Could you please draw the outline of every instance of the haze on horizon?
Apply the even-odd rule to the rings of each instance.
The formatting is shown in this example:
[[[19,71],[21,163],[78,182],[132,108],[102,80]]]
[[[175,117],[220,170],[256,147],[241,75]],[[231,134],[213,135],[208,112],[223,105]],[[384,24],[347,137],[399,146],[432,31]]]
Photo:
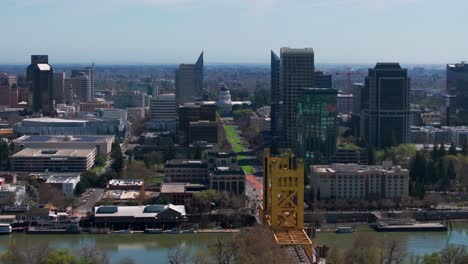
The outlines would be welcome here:
[[[205,62],[210,63],[269,63],[271,49],[278,52],[280,47],[314,47],[316,64],[337,63],[372,64],[378,61],[395,61],[408,64],[441,64],[457,62],[468,59],[468,34],[464,27],[468,2],[461,0],[444,1],[427,0],[291,0],[286,2],[279,0],[82,0],[78,1],[48,0],[3,0],[0,21],[4,38],[0,43],[0,64],[28,64],[31,54],[48,54],[51,63],[88,63],[92,61],[102,64],[165,64],[194,63],[201,50],[205,51]]]

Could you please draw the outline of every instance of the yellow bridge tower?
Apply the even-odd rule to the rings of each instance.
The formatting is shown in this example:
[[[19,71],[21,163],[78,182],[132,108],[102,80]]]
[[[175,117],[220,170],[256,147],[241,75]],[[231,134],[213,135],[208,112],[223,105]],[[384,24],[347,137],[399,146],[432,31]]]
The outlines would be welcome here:
[[[310,261],[315,263],[315,257],[312,242],[304,231],[304,162],[296,158],[291,150],[278,156],[271,156],[269,149],[264,149],[263,176],[263,190],[264,198],[259,210],[265,224],[268,224],[273,233],[276,243],[282,247],[292,247],[304,249]]]

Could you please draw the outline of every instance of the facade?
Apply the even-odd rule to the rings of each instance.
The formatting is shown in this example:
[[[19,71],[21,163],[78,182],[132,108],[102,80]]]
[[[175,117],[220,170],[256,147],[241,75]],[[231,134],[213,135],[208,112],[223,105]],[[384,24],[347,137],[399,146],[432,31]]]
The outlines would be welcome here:
[[[150,110],[150,121],[147,122],[147,127],[158,131],[165,131],[176,132],[177,128],[177,109],[176,98],[175,94],[161,94],[155,97],[152,101],[151,99]]]
[[[453,123],[453,125],[468,125],[468,65],[464,62],[453,64],[448,64],[446,68],[446,92],[448,96],[447,112],[448,112],[447,124],[450,125]]]
[[[215,144],[219,143],[218,142],[218,123],[205,120],[199,120],[201,121],[190,122],[189,127],[189,144],[195,143],[200,141]]]
[[[62,191],[65,196],[68,197],[73,197],[75,192],[76,186],[80,181],[80,174],[55,174],[51,176],[50,176],[45,183],[49,185]]]
[[[118,119],[99,119],[95,118],[83,119],[68,119],[43,117],[44,118],[27,118],[18,123],[13,126],[13,130],[16,135],[71,135],[75,136],[82,135],[113,135],[116,139],[121,140],[129,135],[131,129],[131,125],[127,121],[123,121]]]
[[[185,182],[205,184],[209,183],[208,174],[208,166],[206,162],[199,160],[170,160],[166,162],[164,169],[164,173],[165,177],[168,182]]]
[[[69,78],[65,78],[65,89],[66,101],[70,104],[74,102],[88,102],[92,101],[93,96],[92,95],[92,85],[91,78],[86,71],[73,70]]]
[[[270,88],[271,94],[271,131],[274,136],[279,136],[280,122],[280,111],[279,113],[280,107],[280,79],[279,81],[280,73],[280,59],[272,50],[271,52],[271,90]]]
[[[50,115],[54,109],[53,100],[53,71],[52,67],[48,63],[48,55],[31,55],[31,64],[28,66],[26,76],[28,84],[30,90],[28,102],[31,104],[32,110],[35,113],[41,113],[45,115]]]
[[[364,88],[364,83],[353,83],[352,89],[353,101],[353,113],[359,115],[361,110],[361,100],[362,92]]]
[[[362,106],[361,113],[361,133],[367,141],[371,145],[378,149],[400,144],[405,144],[409,142],[409,132],[410,106],[409,99],[410,83],[406,69],[401,68],[398,63],[377,63],[375,67],[370,69],[366,78],[366,83],[362,94],[361,101]]]
[[[299,157],[303,159],[306,165],[317,164],[328,162],[336,149],[337,131],[337,115],[336,111],[337,91],[334,89],[320,88],[307,88],[303,90],[303,96],[299,99],[297,117],[297,142],[296,149]]]
[[[11,167],[12,171],[37,172],[81,172],[89,170],[93,168],[96,155],[96,149],[35,149],[27,148],[18,152],[10,157]]]
[[[204,71],[203,52],[202,52],[197,60],[196,64],[180,64],[178,68],[175,73],[175,77],[176,97],[177,104],[183,104],[189,102],[193,102],[197,99],[202,98],[203,88]]]
[[[176,183],[163,183],[161,187],[160,197],[167,199],[170,203],[178,205],[184,205],[190,203],[194,193],[201,191],[206,190],[206,186],[199,184],[195,184],[189,183],[180,182]]]
[[[396,166],[391,166],[391,164],[384,164],[384,166],[377,166],[350,164],[333,164],[331,165],[319,165],[311,166],[311,173],[310,180],[314,194],[321,197],[319,199],[383,199],[381,198],[394,199],[407,197],[409,192],[409,171]]]
[[[190,123],[205,120],[203,121],[217,122],[216,111],[217,109],[215,104],[209,104],[205,103],[199,104],[191,103],[187,103],[180,106],[178,110],[178,128],[179,142],[181,145],[188,146],[192,142],[190,138]]]
[[[111,109],[112,107],[112,103],[110,102],[105,102],[107,101],[102,102],[96,101],[92,101],[94,102],[80,102],[79,107],[79,111],[82,112],[94,112],[98,109]]]
[[[11,206],[17,206],[21,205],[23,201],[26,197],[26,187],[21,185],[20,185],[1,184],[3,185],[0,185],[0,203],[4,205],[7,204]]]
[[[169,228],[177,226],[182,222],[186,221],[185,205],[178,205],[170,204],[164,205],[159,205],[126,206],[108,206],[110,205],[102,206],[95,206],[94,223],[101,227],[108,226],[106,227],[112,226],[120,228],[127,228],[130,224],[135,229],[145,230],[145,228],[156,227],[163,228],[161,227]]]
[[[95,136],[91,135],[87,136],[73,136],[51,135],[25,135],[13,140],[17,152],[26,148],[43,149],[59,149],[63,148],[72,149],[91,149],[96,148],[96,155],[108,155],[111,151],[111,146],[114,141],[115,137],[113,136]]]
[[[246,179],[244,171],[241,167],[229,166],[231,167],[217,167],[209,174],[210,188],[216,190],[220,192],[228,192],[233,194],[240,195],[245,193],[245,183]]]
[[[312,48],[297,49],[287,48],[281,48],[280,55],[279,64],[276,56],[272,55],[272,99],[274,99],[272,110],[274,116],[277,120],[273,121],[274,125],[275,133],[279,135],[284,135],[283,141],[286,147],[294,147],[296,142],[297,132],[296,112],[298,100],[302,94],[304,88],[309,88],[314,87],[314,53]],[[280,76],[273,76],[273,74],[277,74]],[[279,80],[279,85],[275,82]]]
[[[0,73],[0,106],[13,107],[20,107],[19,102],[19,90],[16,84],[16,78],[15,76],[4,73]]]
[[[237,166],[238,164],[237,154],[234,152],[219,152],[211,151],[207,153],[208,164],[208,168],[209,170],[213,170],[217,167],[226,167]]]
[[[127,108],[140,107],[145,107],[146,105],[146,94],[142,93],[138,91],[120,91],[122,92],[117,92],[114,96],[114,108],[123,109]]]
[[[314,76],[314,86],[312,87],[321,88],[333,88],[332,85],[332,75],[324,72],[322,71],[315,71]]]
[[[338,148],[333,155],[330,160],[331,163],[340,163],[344,164],[353,163],[363,165],[367,165],[368,163],[367,153],[366,149],[362,148],[354,149]]]
[[[126,108],[128,120],[133,123],[145,119],[146,109],[142,107],[135,107],[131,108]]]
[[[55,104],[62,104],[66,103],[65,96],[66,95],[65,90],[65,73],[63,72],[55,72],[53,75],[53,88],[54,86],[53,95],[53,99],[55,102]]]
[[[353,113],[354,109],[353,102],[354,104],[354,98],[353,94],[348,94],[338,93],[337,98],[337,110],[338,114],[348,114]]]

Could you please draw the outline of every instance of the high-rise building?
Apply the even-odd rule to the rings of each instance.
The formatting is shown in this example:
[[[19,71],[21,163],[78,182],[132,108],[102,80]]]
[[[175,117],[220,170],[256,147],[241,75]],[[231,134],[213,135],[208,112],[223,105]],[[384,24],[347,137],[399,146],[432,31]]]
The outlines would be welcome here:
[[[147,127],[157,130],[176,132],[177,114],[177,108],[175,94],[162,94],[157,96],[151,101],[150,108],[150,121],[147,122]]]
[[[203,93],[203,73],[204,75],[203,51],[195,64],[180,64],[178,68],[175,73],[176,100],[178,104],[182,104],[188,102],[192,102],[199,98],[201,98]]]
[[[66,102],[70,103],[77,102],[89,102],[92,100],[91,89],[91,79],[88,71],[73,70],[69,78],[66,78],[65,82],[65,86]]]
[[[62,104],[66,103],[65,96],[65,73],[63,72],[55,72],[53,76],[54,85],[53,98],[55,100],[55,104]]]
[[[53,69],[48,63],[48,55],[31,55],[31,63],[27,69],[27,78],[28,84],[30,91],[30,97],[28,101],[30,102],[32,109],[33,113],[41,113],[46,115],[50,115],[54,108],[53,101]]]
[[[278,133],[280,129],[280,115],[279,111],[280,105],[280,88],[279,83],[280,58],[271,50],[271,131],[274,136],[278,136]]]
[[[337,110],[338,114],[345,114],[347,115],[353,113],[354,108],[353,105],[354,101],[353,94],[342,93],[338,93],[337,98]]]
[[[336,148],[337,132],[337,90],[329,88],[305,88],[302,95],[298,101],[297,122],[297,144],[296,148],[299,158],[303,159],[307,165],[323,163],[327,163],[334,153]]]
[[[178,113],[178,129],[179,143],[182,145],[186,145],[190,144],[190,128],[192,123],[199,121],[209,121],[212,123],[217,123],[216,114],[216,104],[203,104],[188,103],[179,106]]]
[[[136,107],[145,107],[146,105],[146,94],[138,91],[120,91],[122,92],[117,92],[114,97],[114,107],[117,108],[122,109]]]
[[[0,73],[0,106],[14,107],[18,107],[19,97],[19,90],[16,84],[16,80],[15,76],[7,74],[8,73]]]
[[[398,63],[377,63],[375,67],[368,70],[368,76],[366,77],[365,86],[362,92],[361,101],[361,134],[366,139],[368,143],[378,149],[400,144],[404,144],[409,142],[409,130],[410,108],[409,100],[410,82],[406,69],[401,68]]]
[[[272,97],[275,96],[273,103],[277,115],[272,113],[276,120],[272,122],[276,134],[281,135],[281,139],[285,147],[294,147],[296,142],[297,133],[296,124],[296,120],[297,100],[301,95],[304,88],[309,88],[314,87],[314,53],[312,48],[295,49],[291,48],[281,48],[279,63],[277,57],[272,52]],[[279,85],[273,83],[279,80]]]
[[[325,71],[315,71],[314,76],[314,86],[312,87],[319,88],[332,88],[332,75],[324,72]]]
[[[450,124],[464,125],[468,124],[468,65],[464,62],[453,64],[448,64],[446,68],[446,97],[448,102],[447,105],[447,124],[452,125]]]

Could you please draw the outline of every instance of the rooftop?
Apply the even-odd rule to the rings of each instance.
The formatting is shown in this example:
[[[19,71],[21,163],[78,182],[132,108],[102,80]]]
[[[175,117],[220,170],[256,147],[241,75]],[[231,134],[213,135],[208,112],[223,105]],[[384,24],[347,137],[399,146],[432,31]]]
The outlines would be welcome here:
[[[184,218],[186,214],[184,205],[177,205],[169,204],[167,205],[157,205],[135,206],[100,206],[96,207],[95,212],[95,217],[107,217],[111,216],[115,217],[119,217],[129,216],[137,218],[141,218],[156,217],[163,212],[167,210],[173,210],[179,213]]]
[[[25,135],[21,137],[14,140],[13,142],[18,143],[38,142],[43,143],[73,143],[71,142],[78,143],[82,143],[86,142],[93,143],[105,143],[114,140],[114,136],[97,136],[92,135],[82,136],[75,136],[47,135]]]
[[[79,182],[80,178],[79,174],[78,176],[74,177],[60,176],[52,176],[47,179],[46,183],[51,184],[59,184],[70,183]]]
[[[135,179],[112,179],[109,181],[109,185],[118,186],[136,186],[134,185],[140,186],[144,184],[144,182],[143,180]]]
[[[186,183],[163,183],[161,189],[161,193],[185,193],[186,191]]]
[[[13,155],[12,157],[18,158],[19,157],[45,157],[43,158],[50,157],[86,157],[95,152],[95,149],[40,149],[26,148]]]

